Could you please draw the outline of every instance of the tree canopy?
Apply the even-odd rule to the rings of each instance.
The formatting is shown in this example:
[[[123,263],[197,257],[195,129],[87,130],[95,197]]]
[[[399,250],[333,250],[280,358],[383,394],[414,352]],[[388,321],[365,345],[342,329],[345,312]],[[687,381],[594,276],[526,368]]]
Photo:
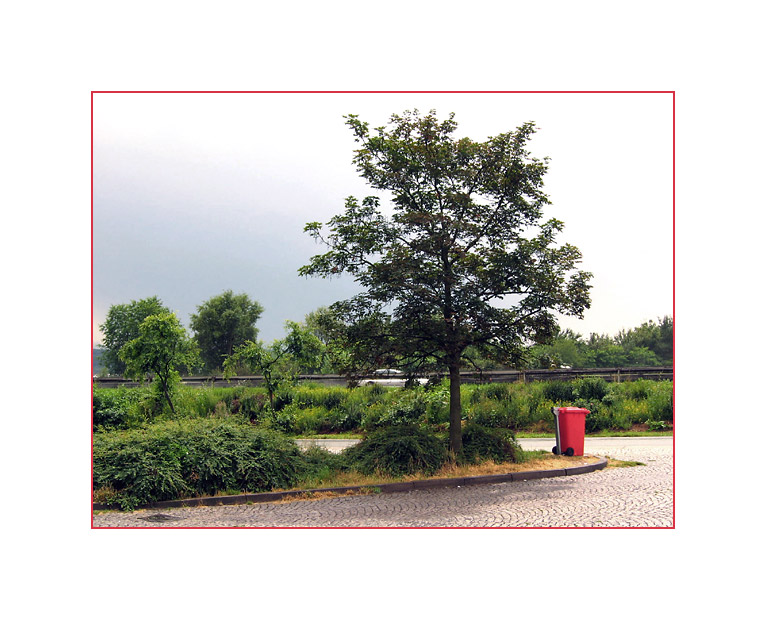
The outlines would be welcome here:
[[[354,114],[345,118],[359,146],[353,159],[361,176],[375,189],[388,193],[392,213],[385,214],[379,196],[347,197],[344,212],[332,218],[325,226],[318,222],[308,223],[304,229],[330,249],[299,270],[302,275],[328,277],[348,271],[366,291],[350,299],[330,306],[345,328],[345,338],[352,349],[377,362],[393,357],[412,368],[435,362],[450,370],[450,445],[455,453],[461,450],[459,370],[469,348],[509,364],[521,359],[530,344],[550,340],[557,328],[554,312],[578,316],[589,306],[589,274],[576,268],[582,256],[576,246],[553,244],[564,226],[557,218],[543,221],[543,209],[550,201],[542,190],[547,161],[532,157],[526,146],[536,127],[531,122],[482,142],[454,136],[458,126],[452,116],[441,122],[434,111],[422,116],[416,111],[392,116],[388,125],[372,130]]]
[[[139,327],[145,318],[151,315],[170,312],[156,295],[148,298],[123,304],[112,305],[109,310],[105,321],[100,327],[103,334],[103,343],[104,351],[102,362],[110,374],[123,374],[125,370],[125,362],[120,358],[119,353],[122,347],[128,342],[139,336]]]
[[[175,415],[175,411],[172,399],[173,390],[179,379],[178,366],[193,367],[198,361],[198,351],[196,346],[188,337],[184,328],[174,314],[168,312],[149,316],[140,324],[138,337],[125,344],[120,351],[120,357],[126,365],[126,375],[142,381],[152,374],[158,399],[164,399]]]
[[[190,315],[190,327],[195,333],[194,338],[200,349],[200,353],[208,372],[223,368],[224,360],[231,355],[236,347],[248,341],[255,341],[258,331],[255,326],[264,309],[258,302],[251,300],[247,294],[235,295],[230,289],[221,294],[213,297],[198,306],[196,314]]]

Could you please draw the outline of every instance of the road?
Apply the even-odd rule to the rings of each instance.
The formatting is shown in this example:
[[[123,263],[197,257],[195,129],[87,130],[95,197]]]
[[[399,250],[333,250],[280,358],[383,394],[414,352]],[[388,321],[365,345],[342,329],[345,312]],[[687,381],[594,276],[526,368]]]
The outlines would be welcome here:
[[[586,437],[585,450],[590,453],[601,454],[600,451],[612,448],[643,447],[667,447],[672,448],[672,437]],[[301,446],[306,447],[310,445],[317,445],[337,453],[350,446],[356,444],[360,440],[352,439],[301,439],[296,442]],[[531,439],[518,439],[520,444],[524,450],[550,450],[555,444],[555,440],[551,438],[535,438]]]
[[[372,495],[344,496],[321,499],[250,505],[149,510],[141,510],[130,513],[111,512],[94,515],[93,527],[184,527],[205,528],[228,527],[341,527],[345,528],[388,527],[673,527],[673,450],[671,437],[649,438],[586,438],[586,452],[644,463],[640,466],[607,469],[583,475],[475,486]],[[528,439],[521,442],[526,449],[551,449],[552,439]]]

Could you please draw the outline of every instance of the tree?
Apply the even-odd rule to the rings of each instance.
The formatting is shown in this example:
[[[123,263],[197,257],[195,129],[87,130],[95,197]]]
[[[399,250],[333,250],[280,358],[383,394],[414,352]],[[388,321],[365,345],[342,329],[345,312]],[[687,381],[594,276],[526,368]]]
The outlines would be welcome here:
[[[638,327],[627,331],[621,330],[615,339],[617,343],[621,345],[632,358],[638,360],[643,360],[643,365],[673,365],[673,317],[665,316],[656,323],[652,320],[643,323]],[[654,354],[654,358],[646,353],[640,353],[639,349],[645,349]]]
[[[556,218],[541,222],[548,197],[541,191],[548,161],[533,158],[525,147],[535,130],[533,122],[481,142],[452,137],[458,127],[452,116],[440,122],[433,111],[425,116],[410,111],[391,117],[389,125],[372,130],[354,114],[345,118],[360,146],[353,159],[360,174],[374,189],[391,193],[393,214],[384,215],[378,196],[346,199],[345,212],[332,218],[324,228],[320,222],[309,222],[304,229],[330,249],[299,270],[301,275],[329,277],[348,271],[366,291],[331,308],[346,321],[349,343],[379,360],[393,355],[410,367],[435,359],[450,371],[450,447],[455,454],[462,449],[459,371],[468,346],[505,364],[519,361],[530,344],[549,340],[557,329],[553,311],[580,317],[590,302],[588,293],[590,274],[576,269],[582,254],[572,245],[554,246],[555,237],[564,227]]]
[[[125,371],[125,364],[119,357],[120,349],[128,342],[138,337],[139,333],[139,327],[145,318],[152,315],[171,311],[164,306],[158,297],[154,296],[125,304],[112,305],[109,310],[105,321],[100,327],[104,337],[103,342],[104,352],[102,360],[109,374],[118,374],[122,375]]]
[[[233,354],[227,357],[223,365],[224,377],[229,379],[235,375],[239,367],[246,366],[253,372],[263,377],[272,410],[274,409],[274,396],[277,390],[283,383],[293,383],[302,369],[315,367],[321,361],[321,342],[308,330],[296,322],[287,321],[288,336],[281,340],[276,340],[268,346],[261,342],[248,341],[237,347]]]
[[[158,399],[164,398],[174,416],[176,412],[172,400],[172,393],[181,378],[177,370],[179,366],[193,367],[198,361],[198,351],[195,344],[188,337],[185,330],[173,313],[162,313],[149,316],[140,324],[138,337],[125,344],[120,351],[120,357],[126,366],[126,375],[141,381],[153,374],[153,383]]]
[[[255,341],[258,331],[254,326],[264,309],[258,302],[250,300],[247,294],[234,295],[230,289],[221,294],[213,297],[197,307],[197,314],[193,314],[190,319],[190,325],[195,334],[194,338],[198,345],[207,370],[213,371],[222,367],[225,358],[233,353],[235,347],[249,341]]]

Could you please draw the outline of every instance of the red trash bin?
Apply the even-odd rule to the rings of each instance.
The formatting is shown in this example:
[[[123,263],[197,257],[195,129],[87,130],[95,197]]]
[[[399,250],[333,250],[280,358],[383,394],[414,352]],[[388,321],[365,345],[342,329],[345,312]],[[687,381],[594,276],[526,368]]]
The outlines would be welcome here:
[[[567,456],[581,456],[584,452],[585,416],[591,412],[585,408],[569,407],[553,407],[552,410],[556,420],[556,445],[553,449],[553,454],[563,454]]]

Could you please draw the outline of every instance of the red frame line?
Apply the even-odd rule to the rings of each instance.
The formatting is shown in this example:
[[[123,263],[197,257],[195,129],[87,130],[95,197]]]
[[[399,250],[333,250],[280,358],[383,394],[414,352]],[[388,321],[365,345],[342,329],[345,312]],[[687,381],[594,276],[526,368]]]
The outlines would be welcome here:
[[[196,91],[192,90],[169,91],[161,90],[92,90],[91,95],[91,323],[90,329],[91,333],[91,479],[90,483],[91,511],[91,529],[101,530],[170,529],[174,530],[199,529],[274,529],[315,530],[352,529],[388,530],[395,529],[445,529],[449,530],[468,529],[529,529],[556,530],[587,529],[666,530],[676,529],[676,505],[675,500],[676,478],[676,458],[675,443],[676,435],[675,402],[676,369],[675,364],[676,347],[675,314],[675,224],[676,200],[676,90],[590,90],[586,91],[566,90],[471,90],[464,91],[444,90],[336,90],[261,90],[245,91],[211,90]],[[432,526],[434,527],[335,527],[331,526],[313,527],[306,526],[296,527],[181,527],[164,528],[153,526],[137,528],[128,527],[98,528],[93,526],[92,488],[93,484],[93,445],[92,441],[93,415],[92,379],[94,368],[92,353],[94,312],[93,271],[94,254],[93,249],[94,181],[94,94],[672,94],[672,213],[673,247],[673,290],[672,307],[674,323],[673,344],[673,477],[673,525],[668,527],[607,527],[603,528],[589,527],[532,527],[526,528],[510,527],[487,528]]]

